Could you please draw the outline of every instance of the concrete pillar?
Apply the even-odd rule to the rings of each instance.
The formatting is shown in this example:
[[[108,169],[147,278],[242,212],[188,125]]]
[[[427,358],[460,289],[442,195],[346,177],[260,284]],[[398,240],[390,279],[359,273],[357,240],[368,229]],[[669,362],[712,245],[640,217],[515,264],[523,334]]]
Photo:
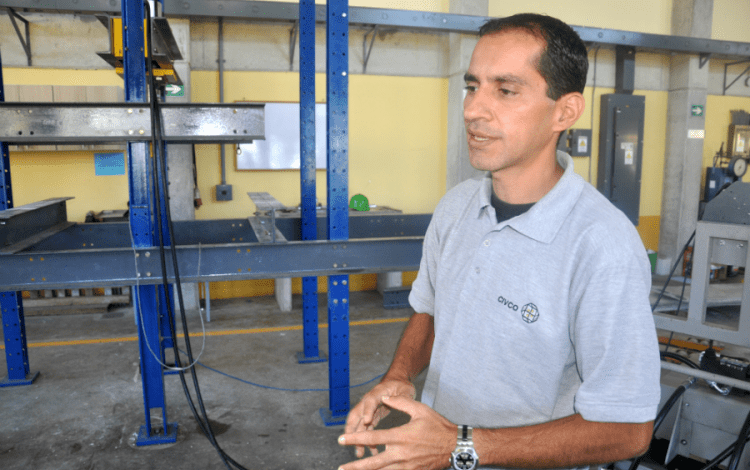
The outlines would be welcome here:
[[[701,105],[705,110],[709,72],[708,63],[700,68],[699,57],[680,53],[671,58],[668,101],[667,144],[666,148],[658,254],[656,274],[667,275],[696,226],[699,205],[701,176],[703,169],[703,134],[705,127],[705,116],[691,116],[692,105]],[[672,14],[672,35],[702,38],[711,38],[713,0],[674,0]]]
[[[469,164],[468,147],[463,119],[463,91],[465,86],[464,75],[468,69],[472,53],[478,39],[477,35],[472,34],[450,33],[449,37],[448,58],[448,74],[449,78],[447,152],[446,190],[471,177],[480,173]],[[482,16],[489,16],[488,0],[451,0],[449,13]]]
[[[174,221],[195,220],[193,157],[191,144],[168,144],[167,149],[168,180],[170,199],[170,212]],[[184,60],[174,62],[174,68],[184,84],[184,96],[172,97],[167,97],[166,101],[170,103],[190,103],[190,23],[186,20],[170,20],[170,25]],[[197,284],[182,284],[183,299],[186,311],[196,311],[200,308],[199,299],[199,290]]]

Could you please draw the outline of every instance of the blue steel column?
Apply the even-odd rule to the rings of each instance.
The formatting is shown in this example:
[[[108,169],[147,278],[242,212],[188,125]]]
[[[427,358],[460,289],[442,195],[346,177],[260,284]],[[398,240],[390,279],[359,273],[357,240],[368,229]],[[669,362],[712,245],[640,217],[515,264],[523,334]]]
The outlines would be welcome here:
[[[135,290],[134,303],[137,314],[141,373],[144,399],[145,425],[140,428],[136,445],[146,445],[176,442],[177,423],[168,423],[167,416],[162,367],[159,361],[164,361],[161,342],[158,296],[156,286],[138,286]],[[154,247],[156,236],[153,220],[154,208],[154,189],[151,184],[152,178],[148,143],[130,143],[128,147],[130,205],[130,224],[134,245],[138,247]],[[144,8],[141,0],[123,0],[122,5],[124,57],[125,98],[127,102],[147,102],[146,66],[144,58]],[[160,411],[164,429],[157,432],[152,428],[151,411]],[[162,357],[155,358],[152,351]]]
[[[0,380],[0,387],[27,385],[31,384],[38,376],[40,372],[30,373],[23,307],[21,292],[0,292],[0,311],[2,315],[2,319],[6,359],[8,374],[4,379]],[[0,141],[0,150],[1,154],[0,163],[0,211],[13,208],[8,144]],[[2,75],[2,61],[0,56],[0,102],[4,102],[4,85]]]
[[[328,240],[349,240],[348,176],[348,46],[349,27],[348,22],[348,0],[329,0],[327,7],[327,129],[328,136],[327,183]],[[329,426],[343,424],[350,407],[349,370],[349,275],[336,275],[328,277],[328,296],[329,394],[329,409],[320,410],[324,423]]]
[[[315,81],[315,0],[301,0],[299,8],[300,109],[300,149],[301,153],[300,172],[301,196],[301,240],[317,240],[316,184]],[[303,305],[303,331],[304,351],[297,353],[298,363],[324,362],[327,358],[319,352],[318,297],[317,276],[302,277]]]

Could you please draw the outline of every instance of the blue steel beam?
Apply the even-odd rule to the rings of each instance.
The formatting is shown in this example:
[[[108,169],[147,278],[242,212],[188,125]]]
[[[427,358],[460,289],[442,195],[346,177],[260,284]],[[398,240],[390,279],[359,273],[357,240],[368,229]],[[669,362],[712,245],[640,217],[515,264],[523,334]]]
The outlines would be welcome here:
[[[25,253],[77,250],[82,247],[102,249],[131,247],[129,224],[120,222],[76,224],[50,237],[27,246]],[[212,245],[236,243],[257,243],[258,241],[247,219],[219,219],[213,220],[173,221],[175,231],[172,235],[178,246],[187,245]],[[350,217],[350,239],[388,238],[397,237],[423,237],[431,218],[431,214],[410,214],[406,215],[386,215],[367,217]],[[276,226],[287,241],[301,241],[301,220],[298,216],[294,218],[276,217]],[[320,216],[317,221],[318,229],[318,239],[325,239],[326,220]]]
[[[300,149],[301,153],[300,172],[301,198],[301,220],[300,231],[302,240],[317,240],[317,224],[315,118],[315,0],[301,0],[299,6],[299,51],[300,73]],[[327,359],[319,353],[318,294],[317,276],[302,277],[303,305],[303,351],[297,354],[298,362],[303,363],[323,362]]]
[[[326,11],[327,39],[327,138],[327,208],[329,240],[347,240],[349,236],[348,175],[348,46],[349,33],[348,0],[329,0]],[[329,385],[329,409],[320,409],[323,420],[327,426],[343,424],[350,407],[349,346],[349,275],[335,275],[328,278],[328,311]]]
[[[31,384],[39,374],[39,372],[31,373],[30,370],[21,292],[15,291],[0,292],[0,310],[3,328],[6,359],[8,374],[4,379],[0,380],[0,387],[27,385]],[[11,179],[8,144],[0,141],[0,210],[5,210],[13,208]],[[4,84],[2,76],[2,60],[0,56],[0,102],[4,102]]]
[[[49,199],[15,208],[8,208],[0,211],[0,253],[21,246],[26,247],[37,239],[43,234],[52,233],[55,228],[61,230],[71,225],[67,220],[66,202],[72,197]]]
[[[300,241],[281,244],[263,244],[251,243],[237,244],[177,246],[177,254],[182,282],[213,282],[217,281],[354,274],[373,272],[411,271],[419,268],[423,237],[403,237],[384,239],[351,239],[347,241]],[[0,256],[0,290],[29,290],[118,286],[136,284],[144,287],[163,282],[157,247],[139,247],[135,248],[85,249],[50,252],[24,252]],[[167,263],[168,282],[174,282],[171,263]],[[166,248],[168,257],[172,248]]]
[[[136,443],[140,445],[151,445],[176,441],[177,424],[168,422],[162,365],[164,358],[159,313],[159,294],[155,285],[136,285],[134,299],[137,316],[141,372],[144,398],[145,425],[141,427]],[[154,224],[154,188],[152,184],[151,162],[148,143],[128,142],[128,150],[131,233],[134,247],[153,247],[157,241]],[[144,6],[141,0],[122,1],[125,97],[127,102],[142,103],[147,101],[146,63],[144,57]],[[152,412],[160,412],[163,425],[163,430],[152,426]]]

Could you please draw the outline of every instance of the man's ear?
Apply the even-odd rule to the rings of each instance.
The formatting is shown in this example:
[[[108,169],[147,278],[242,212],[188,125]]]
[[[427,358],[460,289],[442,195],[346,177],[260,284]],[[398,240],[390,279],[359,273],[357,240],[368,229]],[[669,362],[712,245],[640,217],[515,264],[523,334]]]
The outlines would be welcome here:
[[[556,117],[553,125],[555,131],[559,131],[561,132],[571,127],[581,116],[585,108],[585,99],[581,93],[573,92],[562,96],[556,101]]]

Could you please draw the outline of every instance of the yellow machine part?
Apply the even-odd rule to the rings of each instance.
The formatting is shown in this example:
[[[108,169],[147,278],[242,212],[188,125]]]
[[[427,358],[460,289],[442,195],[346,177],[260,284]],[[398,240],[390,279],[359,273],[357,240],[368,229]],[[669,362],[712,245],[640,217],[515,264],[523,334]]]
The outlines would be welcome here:
[[[122,65],[124,48],[123,43],[123,29],[121,17],[110,17],[110,27],[111,53],[114,57],[116,61],[115,70],[120,77],[124,76],[124,69]],[[155,78],[165,84],[182,84],[171,64],[160,64],[154,64],[153,73]],[[148,47],[147,20],[144,18],[144,56],[148,57]]]
[[[112,54],[118,59],[122,59],[123,55],[123,36],[122,17],[110,17],[110,36],[112,50]],[[147,28],[146,18],[144,21],[144,56],[147,56],[148,37],[146,28]]]

